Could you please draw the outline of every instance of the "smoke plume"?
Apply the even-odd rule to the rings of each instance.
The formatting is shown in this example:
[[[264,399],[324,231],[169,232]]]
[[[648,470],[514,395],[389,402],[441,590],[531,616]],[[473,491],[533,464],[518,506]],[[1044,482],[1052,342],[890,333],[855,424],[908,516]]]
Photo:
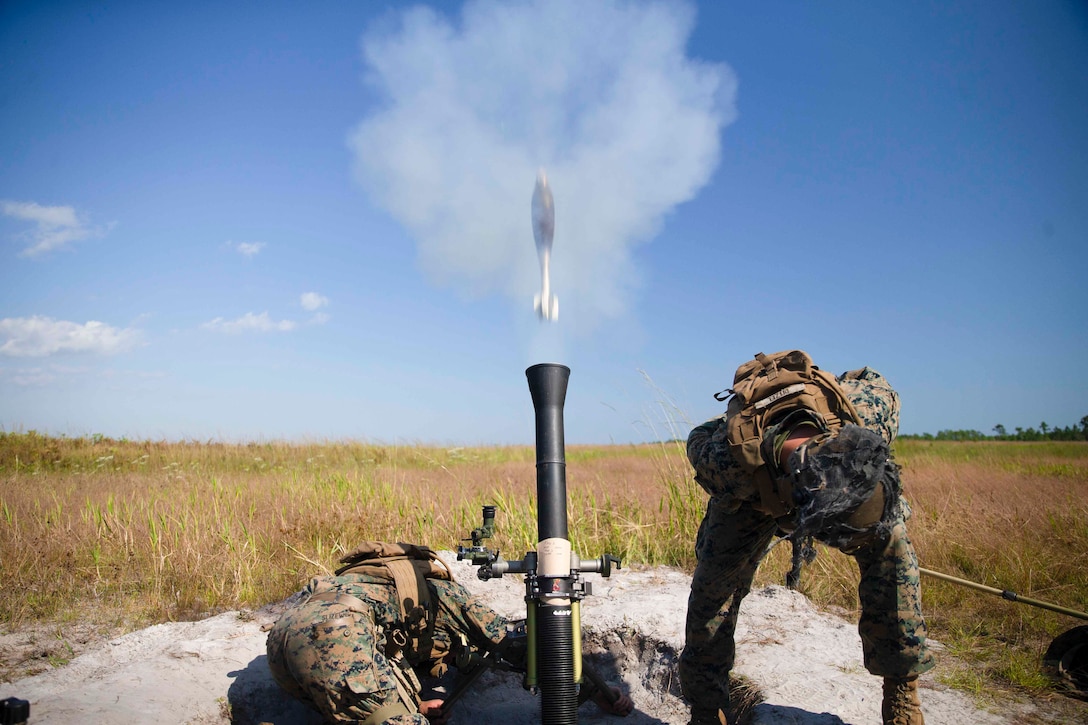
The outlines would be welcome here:
[[[622,313],[638,278],[629,255],[633,245],[653,238],[668,210],[693,197],[708,180],[718,162],[720,130],[735,118],[736,79],[729,67],[688,58],[684,49],[696,17],[688,4],[561,0],[511,2],[469,1],[455,20],[423,7],[399,12],[365,34],[362,43],[367,79],[381,100],[350,136],[357,177],[375,200],[405,226],[418,241],[420,263],[432,279],[472,296],[500,292],[531,313],[532,297],[539,287],[539,272],[530,223],[530,201],[537,169],[546,168],[555,198],[556,226],[551,282],[561,301],[564,318],[585,328]]]

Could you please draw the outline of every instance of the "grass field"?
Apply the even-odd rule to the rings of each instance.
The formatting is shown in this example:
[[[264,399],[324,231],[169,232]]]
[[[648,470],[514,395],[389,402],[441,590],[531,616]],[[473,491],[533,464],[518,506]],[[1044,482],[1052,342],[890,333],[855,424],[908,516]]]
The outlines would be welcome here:
[[[498,535],[490,542],[515,559],[536,546],[535,454],[531,447],[442,448],[351,443],[231,445],[43,437],[33,433],[0,433],[0,563],[5,585],[0,591],[0,619],[6,628],[47,624],[62,636],[66,623],[91,621],[108,628],[133,629],[161,621],[194,619],[227,609],[256,607],[296,592],[311,575],[333,568],[338,557],[366,538],[416,541],[451,549],[477,525],[483,503],[498,505]],[[1080,611],[1088,609],[1088,443],[1056,443],[902,441],[896,445],[907,496],[915,510],[909,526],[922,566]],[[694,539],[706,497],[694,483],[680,443],[633,446],[567,447],[567,474],[571,539],[583,558],[610,552],[629,562],[692,568]],[[1080,621],[928,578],[922,583],[930,634],[955,655],[970,656],[969,668],[950,659],[940,671],[945,682],[972,691],[1007,689],[1041,696],[1052,689],[1039,661],[1051,639]],[[823,549],[804,575],[801,589],[819,605],[856,611],[857,570],[851,558]],[[761,567],[758,583],[781,583],[789,566],[789,546],[777,546]]]

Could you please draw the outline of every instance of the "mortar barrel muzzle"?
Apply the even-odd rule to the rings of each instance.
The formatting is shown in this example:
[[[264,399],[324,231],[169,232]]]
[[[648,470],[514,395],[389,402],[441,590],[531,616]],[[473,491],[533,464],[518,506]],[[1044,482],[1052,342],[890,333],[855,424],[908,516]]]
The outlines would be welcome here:
[[[535,410],[536,430],[536,454],[538,509],[538,540],[542,541],[553,538],[568,539],[566,507],[567,500],[565,472],[565,453],[563,412],[570,369],[564,365],[553,363],[545,363],[532,366],[525,370]]]

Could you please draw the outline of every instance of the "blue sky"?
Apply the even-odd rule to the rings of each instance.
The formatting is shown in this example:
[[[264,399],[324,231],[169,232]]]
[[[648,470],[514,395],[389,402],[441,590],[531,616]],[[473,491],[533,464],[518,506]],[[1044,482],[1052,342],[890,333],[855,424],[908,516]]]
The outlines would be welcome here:
[[[139,438],[247,440],[359,438],[388,443],[519,444],[533,441],[533,413],[523,369],[555,360],[572,367],[566,410],[567,443],[624,443],[679,435],[722,409],[712,396],[753,353],[800,347],[833,372],[869,364],[885,374],[902,394],[902,432],[1073,425],[1088,413],[1088,325],[1088,10],[1077,2],[580,3],[556,2],[383,3],[4,3],[0,8],[0,429]],[[562,303],[558,324],[540,323],[532,311],[540,276],[529,219],[536,169],[547,168],[557,208],[552,284]]]

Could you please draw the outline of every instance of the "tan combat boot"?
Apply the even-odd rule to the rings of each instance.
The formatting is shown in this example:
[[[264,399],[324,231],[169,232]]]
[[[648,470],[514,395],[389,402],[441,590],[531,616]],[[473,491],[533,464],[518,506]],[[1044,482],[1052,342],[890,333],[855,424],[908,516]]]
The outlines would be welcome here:
[[[919,701],[917,677],[903,678],[889,678],[884,678],[883,691],[882,713],[883,725],[925,725]]]

